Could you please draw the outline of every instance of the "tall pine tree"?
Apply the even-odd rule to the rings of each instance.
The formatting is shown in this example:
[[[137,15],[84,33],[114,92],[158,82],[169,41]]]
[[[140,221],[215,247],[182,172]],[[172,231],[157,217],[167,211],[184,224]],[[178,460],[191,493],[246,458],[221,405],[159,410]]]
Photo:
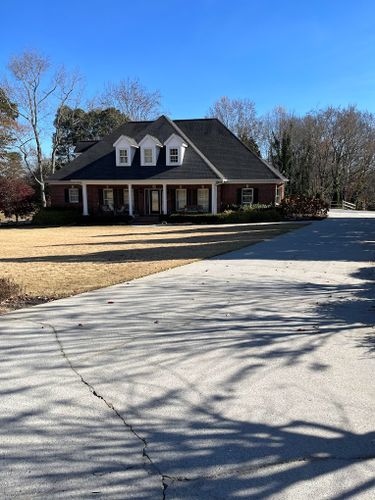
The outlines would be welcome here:
[[[71,108],[65,105],[64,108],[58,111],[55,121],[56,132],[53,140],[58,142],[56,153],[56,168],[60,168],[73,160],[75,156],[74,152],[75,146],[78,141],[87,140],[97,140],[108,134],[126,121],[128,117],[115,108],[84,110],[80,108]],[[58,127],[56,122],[57,118],[59,120]]]

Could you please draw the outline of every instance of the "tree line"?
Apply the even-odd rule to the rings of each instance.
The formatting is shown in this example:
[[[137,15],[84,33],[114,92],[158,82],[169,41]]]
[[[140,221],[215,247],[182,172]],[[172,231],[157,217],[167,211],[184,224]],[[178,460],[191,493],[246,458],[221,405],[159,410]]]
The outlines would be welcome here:
[[[9,61],[6,75],[0,82],[0,183],[15,179],[23,179],[33,186],[42,205],[46,205],[46,178],[57,169],[64,167],[75,157],[74,148],[78,141],[99,139],[123,123],[130,120],[151,120],[161,114],[161,95],[159,91],[146,89],[139,80],[123,79],[116,83],[110,82],[93,99],[85,99],[84,80],[79,72],[56,66],[47,57],[32,51],[20,54]],[[209,107],[206,116],[219,118],[248,148],[278,169],[289,179],[287,186],[287,194],[300,194],[332,201],[348,200],[366,206],[375,205],[375,116],[372,112],[358,110],[355,106],[325,108],[313,110],[303,115],[297,115],[279,107],[264,115],[258,115],[254,102],[249,99],[232,99],[224,95]]]
[[[208,116],[217,117],[237,135],[248,147],[275,167],[288,178],[287,191],[288,195],[303,195],[311,197],[320,197],[325,200],[339,202],[346,200],[366,207],[370,206],[375,208],[375,114],[367,111],[360,111],[353,105],[345,107],[328,107],[311,111],[302,116],[290,113],[280,106],[262,116],[257,115],[254,103],[247,99],[231,99],[222,96],[209,110]]]

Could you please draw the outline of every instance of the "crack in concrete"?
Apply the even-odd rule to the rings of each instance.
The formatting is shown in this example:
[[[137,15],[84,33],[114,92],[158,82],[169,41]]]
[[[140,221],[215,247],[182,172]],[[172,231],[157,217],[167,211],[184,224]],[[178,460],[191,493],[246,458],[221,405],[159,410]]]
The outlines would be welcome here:
[[[374,455],[346,457],[334,456],[319,457],[313,455],[309,457],[305,457],[271,462],[255,465],[251,465],[224,471],[221,473],[216,473],[192,477],[174,476],[164,475],[165,488],[164,493],[163,500],[166,500],[165,490],[175,482],[194,482],[203,481],[228,477],[234,474],[243,474],[247,472],[255,472],[284,465],[295,464],[303,462],[310,464],[321,461],[322,462],[332,460],[336,460],[348,462],[375,460],[375,454]],[[169,482],[165,482],[166,478]]]
[[[322,461],[337,460],[353,462],[358,461],[366,461],[375,459],[375,455],[346,457],[330,455],[328,456],[317,456],[315,455],[287,460],[282,460],[269,462],[262,464],[252,465],[226,470],[221,473],[220,472],[199,476],[193,476],[189,477],[183,476],[173,476],[163,473],[152,460],[147,451],[148,444],[147,440],[138,433],[131,424],[129,424],[112,403],[108,402],[105,397],[98,393],[92,384],[88,382],[74,366],[69,357],[66,353],[57,331],[53,325],[46,323],[36,323],[44,327],[48,327],[53,333],[61,354],[68,366],[93,395],[100,400],[121,420],[124,425],[142,444],[142,455],[154,471],[160,477],[162,486],[162,499],[166,500],[167,489],[175,482],[191,482],[202,481],[219,478],[235,474],[242,474],[248,472],[255,472],[269,468],[301,462],[312,463]],[[35,322],[31,321],[30,322],[35,324]]]
[[[168,486],[168,485],[165,481],[165,477],[147,453],[148,441],[137,432],[132,425],[128,423],[125,419],[112,403],[106,400],[105,397],[98,393],[92,384],[88,382],[74,366],[69,357],[66,353],[57,331],[53,325],[46,323],[39,323],[42,327],[47,326],[53,333],[61,354],[71,370],[89,390],[92,394],[94,396],[100,400],[121,420],[124,425],[142,444],[142,457],[144,457],[155,472],[160,476],[162,485],[162,498],[165,500],[165,492]]]

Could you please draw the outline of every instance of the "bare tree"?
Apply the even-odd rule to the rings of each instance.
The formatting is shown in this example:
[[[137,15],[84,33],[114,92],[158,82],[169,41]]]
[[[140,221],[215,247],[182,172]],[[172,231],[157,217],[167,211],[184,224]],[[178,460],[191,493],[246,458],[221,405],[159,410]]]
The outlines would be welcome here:
[[[258,119],[258,141],[263,155],[269,160],[271,160],[272,147],[272,143],[275,137],[281,138],[285,131],[290,128],[290,122],[293,120],[294,116],[281,106],[278,106]]]
[[[161,95],[159,91],[149,91],[142,85],[138,79],[126,79],[116,83],[108,83],[105,88],[104,92],[94,100],[93,106],[104,108],[115,108],[128,117],[129,120],[138,121],[152,119],[156,117],[160,113]]]
[[[10,78],[4,80],[4,87],[9,98],[17,107],[20,126],[17,136],[17,146],[21,153],[26,167],[39,187],[42,206],[46,206],[45,184],[46,172],[43,145],[52,132],[52,125],[54,114],[62,102],[66,103],[72,96],[78,80],[77,76],[69,77],[64,67],[53,72],[48,58],[34,51],[30,51],[12,58],[8,66]],[[53,156],[57,145],[52,145]]]
[[[262,145],[273,164],[289,177],[288,189],[290,193],[308,194],[339,202],[344,199],[366,205],[369,201],[369,193],[374,192],[368,187],[374,177],[375,165],[375,116],[367,112],[361,112],[353,106],[345,108],[336,108],[329,106],[324,109],[314,110],[301,117],[291,115],[281,108],[276,109],[262,119],[263,141]]]
[[[226,96],[222,96],[209,108],[207,116],[210,117],[217,118],[228,128],[235,134],[255,153],[260,155],[260,150],[258,146],[259,135],[260,131],[259,124],[256,113],[255,105],[250,99],[231,99]]]

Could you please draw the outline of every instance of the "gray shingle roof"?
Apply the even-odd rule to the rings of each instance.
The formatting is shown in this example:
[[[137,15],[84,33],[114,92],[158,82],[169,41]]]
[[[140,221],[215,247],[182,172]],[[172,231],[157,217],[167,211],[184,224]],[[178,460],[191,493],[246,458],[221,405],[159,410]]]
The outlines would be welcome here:
[[[279,180],[283,178],[275,170],[270,168],[260,159],[255,155],[222,124],[215,119],[181,120],[172,121],[162,115],[156,121],[129,122],[122,125],[110,134],[87,149],[68,165],[51,176],[48,180],[114,180],[179,179],[183,180],[194,179],[205,179],[250,180]],[[138,143],[147,134],[153,136],[163,143],[174,133],[182,133],[188,144],[184,157],[183,165],[177,166],[166,166],[165,148],[161,148],[156,167],[140,165],[140,152],[137,148],[131,167],[117,167],[113,144],[122,134],[135,139]]]
[[[99,141],[96,140],[81,140],[83,141],[78,141],[76,145],[75,146],[75,153],[81,153],[85,151],[91,147]]]
[[[176,125],[191,139],[200,150],[216,167],[228,180],[235,179],[269,180],[282,178],[281,174],[267,164],[251,151],[227,128],[218,119],[200,119],[198,120],[175,120]]]

